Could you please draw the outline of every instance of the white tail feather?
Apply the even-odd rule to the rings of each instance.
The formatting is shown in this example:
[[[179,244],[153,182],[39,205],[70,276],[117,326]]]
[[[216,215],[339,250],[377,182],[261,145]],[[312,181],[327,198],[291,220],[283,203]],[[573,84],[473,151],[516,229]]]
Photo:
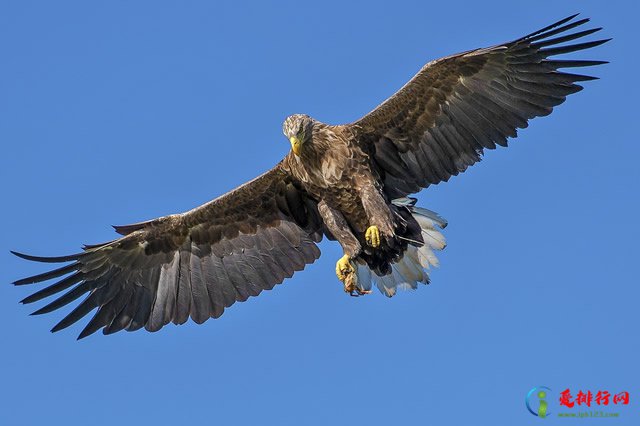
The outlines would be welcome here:
[[[357,265],[356,272],[356,284],[361,290],[366,291],[371,290],[372,286],[372,271],[365,265]]]
[[[418,252],[419,262],[425,269],[430,269],[430,266],[439,267],[439,261],[429,246],[425,245],[419,248],[417,252]]]
[[[435,229],[435,222],[429,218],[424,216],[416,215],[414,215],[414,217],[422,229],[427,229],[431,230]]]
[[[443,218],[437,213],[432,211],[425,208],[417,207],[413,206],[412,209],[415,218],[417,216],[430,218],[432,220],[437,223],[440,228],[445,229],[448,224],[447,220]]]
[[[422,232],[422,236],[426,244],[432,248],[437,250],[441,250],[445,248],[446,244],[445,238],[440,232],[435,230],[423,229]]]

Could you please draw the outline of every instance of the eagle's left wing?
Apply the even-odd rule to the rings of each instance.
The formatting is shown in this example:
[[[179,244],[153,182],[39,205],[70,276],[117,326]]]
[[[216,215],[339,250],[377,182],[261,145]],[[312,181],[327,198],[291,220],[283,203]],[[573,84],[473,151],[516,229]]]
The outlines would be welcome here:
[[[82,253],[59,257],[39,257],[13,252],[24,259],[48,263],[72,262],[55,270],[16,281],[16,285],[32,284],[66,276],[59,281],[25,298],[22,303],[30,303],[70,290],[33,314],[50,313],[86,294],[86,298],[51,330],[58,331],[71,325],[97,308],[96,313],[78,337],[84,337],[102,328],[105,335],[125,329],[131,331],[144,327],[149,331],[156,331],[171,321],[181,325],[190,317],[197,323],[221,316],[225,308],[274,286],[316,260],[321,254],[316,244],[322,237],[322,223],[315,204],[278,164],[274,169],[226,194],[187,213],[163,217],[143,223],[115,228],[123,237],[108,243],[86,247]]]
[[[586,23],[588,18],[571,22],[575,15],[519,39],[489,48],[479,49],[439,59],[427,64],[400,90],[371,112],[354,123],[347,125],[372,155],[384,182],[384,191],[392,198],[400,198],[433,184],[445,181],[480,160],[484,150],[507,145],[507,138],[516,136],[517,128],[525,128],[531,118],[547,115],[569,95],[583,89],[575,83],[595,78],[559,70],[597,65],[605,61],[550,59],[554,56],[590,48],[608,41],[600,40],[571,44],[563,44],[596,32],[599,28],[565,34],[570,30]]]

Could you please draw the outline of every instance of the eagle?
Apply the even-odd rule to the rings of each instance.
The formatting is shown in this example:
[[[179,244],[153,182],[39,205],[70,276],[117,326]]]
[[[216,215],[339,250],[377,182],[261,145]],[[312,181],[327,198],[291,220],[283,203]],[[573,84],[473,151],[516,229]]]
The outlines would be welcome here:
[[[535,117],[546,116],[569,95],[583,89],[578,83],[596,78],[566,70],[605,64],[606,60],[556,59],[557,55],[580,51],[603,44],[610,39],[574,42],[602,29],[573,30],[589,22],[576,14],[518,39],[491,47],[471,50],[429,62],[397,92],[359,120],[345,125],[328,125],[304,114],[294,114],[284,120],[283,131],[292,149],[272,170],[191,211],[115,228],[120,237],[104,244],[85,245],[80,253],[47,258],[12,251],[15,255],[30,261],[65,264],[55,269],[14,282],[17,286],[58,280],[21,300],[25,305],[53,296],[58,297],[32,314],[46,314],[84,297],[82,301],[50,331],[62,330],[95,311],[77,339],[83,338],[101,329],[104,334],[142,329],[154,332],[171,322],[183,325],[190,317],[196,324],[221,316],[227,307],[272,288],[320,257],[319,242],[324,238],[338,242],[345,253],[336,263],[336,275],[350,296],[370,294],[374,285],[386,296],[393,296],[398,288],[411,289],[429,282],[429,269],[439,264],[434,252],[446,246],[441,231],[448,223],[435,212],[417,206],[411,195],[429,186],[444,182],[481,160],[484,151],[503,146]]]

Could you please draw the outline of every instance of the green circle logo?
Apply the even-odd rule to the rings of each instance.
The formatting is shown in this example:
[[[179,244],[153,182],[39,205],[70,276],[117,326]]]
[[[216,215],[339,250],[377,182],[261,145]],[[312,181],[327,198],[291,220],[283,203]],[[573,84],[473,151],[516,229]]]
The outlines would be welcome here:
[[[547,396],[547,391],[551,391],[551,389],[545,386],[538,386],[531,389],[527,394],[525,401],[526,406],[529,412],[535,416],[542,418],[546,418],[549,414],[548,409],[548,404],[546,400]],[[536,396],[538,400],[537,406],[537,410],[532,409],[533,404]]]

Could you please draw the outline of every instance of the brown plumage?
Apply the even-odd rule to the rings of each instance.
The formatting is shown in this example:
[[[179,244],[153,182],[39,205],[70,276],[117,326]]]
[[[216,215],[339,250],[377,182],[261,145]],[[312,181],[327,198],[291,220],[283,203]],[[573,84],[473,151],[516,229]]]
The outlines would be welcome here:
[[[489,48],[473,50],[428,63],[419,73],[393,96],[357,122],[332,127],[304,115],[294,115],[286,119],[282,130],[292,143],[292,151],[273,170],[192,211],[115,229],[123,237],[104,244],[86,246],[81,253],[59,257],[40,257],[14,253],[24,259],[42,262],[69,262],[65,267],[14,282],[17,286],[62,278],[24,299],[22,303],[31,303],[67,291],[34,314],[48,313],[80,298],[86,298],[51,331],[66,328],[97,308],[96,312],[78,337],[82,338],[100,329],[105,333],[143,328],[154,332],[170,322],[181,324],[191,318],[198,323],[221,316],[225,308],[272,287],[319,258],[318,242],[325,236],[338,240],[347,255],[337,263],[337,274],[351,294],[365,294],[374,282],[388,296],[394,295],[397,287],[414,287],[429,280],[426,268],[438,264],[431,250],[444,248],[444,240],[438,229],[447,223],[433,212],[415,207],[415,200],[406,196],[448,179],[480,160],[484,150],[502,146],[534,117],[547,115],[568,96],[583,88],[576,83],[594,78],[559,70],[597,65],[604,61],[548,59],[552,56],[592,48],[608,40],[563,44],[600,30],[569,31],[589,21],[572,16],[517,40]]]

